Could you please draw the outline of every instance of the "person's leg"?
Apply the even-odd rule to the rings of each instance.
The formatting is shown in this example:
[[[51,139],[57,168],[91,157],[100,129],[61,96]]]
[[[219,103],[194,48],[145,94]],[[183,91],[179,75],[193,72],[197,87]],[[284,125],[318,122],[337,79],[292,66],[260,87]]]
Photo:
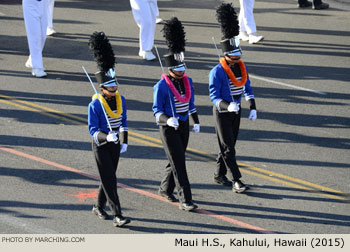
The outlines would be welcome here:
[[[256,26],[253,14],[253,9],[255,0],[240,0],[240,9],[239,20],[240,25],[242,25],[242,31],[246,31],[249,34],[255,33],[256,31]]]
[[[96,206],[96,207],[100,209],[104,209],[106,207],[107,199],[103,189],[102,184],[100,184],[97,195]]]
[[[47,36],[51,36],[55,34],[56,32],[53,27],[53,20],[54,4],[54,0],[49,0],[48,5],[47,18],[48,20],[46,34]]]
[[[154,43],[154,37],[156,22],[155,24],[156,18],[156,13],[151,9],[152,4],[155,4],[154,1],[146,0],[130,0],[131,7],[135,22],[136,22],[140,29],[139,38],[139,44],[140,50],[139,55],[144,57],[145,52],[148,52],[152,50]],[[155,58],[154,54],[152,58],[153,59]]]
[[[167,126],[160,126],[160,133],[164,148],[168,159],[171,166],[177,191],[178,191],[179,198],[180,202],[191,202],[192,198],[190,186],[187,175],[185,161],[185,156],[184,152],[183,145],[180,134],[174,128]]]
[[[53,18],[54,4],[54,0],[50,0],[48,1],[48,5],[47,20],[48,20],[47,27],[49,28],[53,28]]]
[[[110,146],[108,146],[112,144],[106,143],[108,144],[98,147],[94,143],[93,148],[95,158],[98,169],[103,190],[111,209],[113,216],[121,215],[121,209],[119,199],[117,192],[117,188],[116,184],[117,180],[115,171],[116,173],[115,161],[116,157],[114,155],[116,154]]]
[[[243,41],[248,41],[249,39],[249,35],[247,33],[245,24],[244,19],[245,19],[244,15],[244,11],[242,6],[241,4],[239,16],[238,18],[240,30],[239,34],[239,38]]]
[[[216,159],[216,170],[214,175],[217,176],[225,176],[227,172],[227,171],[224,160],[222,154],[223,148],[220,139],[219,135],[217,133],[217,137],[219,148],[220,150]],[[216,132],[218,131],[216,127]]]
[[[42,13],[40,21],[41,27],[41,40],[42,52],[44,48],[47,36],[46,34],[48,22],[48,11],[47,13],[48,3],[44,1],[42,2],[46,4],[43,5]]]
[[[234,120],[239,116],[239,114],[229,113],[221,113],[217,112],[216,124],[217,132],[218,137],[223,161],[225,165],[226,169],[230,171],[234,180],[238,180],[241,176],[236,160],[235,144],[236,140],[235,138],[237,135],[236,130],[238,120]]]
[[[98,191],[96,203],[93,207],[91,211],[101,219],[105,220],[108,219],[108,215],[105,211],[104,209],[107,201],[104,191],[101,183],[98,190]]]
[[[169,162],[165,168],[165,174],[160,184],[160,190],[168,195],[172,195],[174,191],[175,187],[175,183],[173,174],[171,166]]]
[[[42,30],[41,21],[41,7],[42,3],[37,1],[23,0],[23,12],[26,31],[31,61],[31,67],[37,69],[43,69],[42,52],[42,35],[41,28]]]

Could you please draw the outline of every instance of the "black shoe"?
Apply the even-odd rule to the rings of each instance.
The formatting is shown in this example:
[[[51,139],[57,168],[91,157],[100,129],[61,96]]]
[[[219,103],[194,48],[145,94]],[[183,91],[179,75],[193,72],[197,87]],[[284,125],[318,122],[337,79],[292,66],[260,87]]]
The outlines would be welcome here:
[[[158,194],[163,197],[170,202],[176,202],[177,200],[174,196],[173,194],[169,194],[164,191],[163,192],[160,188],[158,191]]]
[[[318,10],[324,9],[328,9],[329,8],[329,4],[325,3],[321,3],[321,4],[313,6],[313,9]]]
[[[94,214],[98,216],[98,218],[102,219],[103,220],[109,219],[108,218],[108,214],[101,208],[99,208],[95,206],[93,206],[92,211]]]
[[[247,190],[248,189],[250,188],[248,187],[243,183],[239,180],[236,181],[233,181],[233,183],[232,190],[237,193],[241,193]]]
[[[214,175],[214,182],[216,182],[218,184],[226,186],[232,186],[232,182],[228,180],[226,176],[225,175],[221,175],[217,176]]]
[[[304,8],[311,7],[312,6],[312,2],[306,1],[302,3],[298,3],[298,7],[300,8]]]
[[[192,203],[194,202],[191,201],[187,203],[186,202],[184,203],[180,203],[179,205],[179,209],[187,211],[192,211],[196,209],[197,207],[198,209],[198,206]]]
[[[116,227],[121,227],[129,223],[130,223],[130,219],[126,218],[125,218],[121,215],[117,215],[113,220],[113,225]]]

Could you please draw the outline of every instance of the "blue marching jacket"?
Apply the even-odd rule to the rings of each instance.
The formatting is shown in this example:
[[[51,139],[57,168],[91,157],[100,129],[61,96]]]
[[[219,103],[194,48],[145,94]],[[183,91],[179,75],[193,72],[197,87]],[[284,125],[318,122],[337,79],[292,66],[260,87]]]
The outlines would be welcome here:
[[[239,98],[234,99],[231,95],[231,91],[229,86],[231,82],[229,78],[221,64],[219,63],[210,71],[209,76],[209,96],[213,104],[218,108],[221,113],[219,104],[223,100],[227,101],[228,103],[232,102],[236,102],[237,104],[241,104],[241,94],[244,94],[246,100],[254,99],[254,95],[252,89],[250,85],[250,80],[248,76],[245,85],[241,87],[234,87],[232,90],[232,95]],[[248,71],[246,67],[247,75],[248,75]],[[241,80],[238,77],[237,80]]]
[[[94,99],[94,100],[90,102],[88,110],[88,125],[90,134],[93,138],[97,145],[101,144],[98,140],[98,133],[103,132],[106,134],[108,134],[110,130],[109,130],[107,122],[105,116],[103,112],[102,105],[98,99]],[[119,118],[110,118],[107,114],[113,131],[117,133],[125,131],[128,132],[127,123],[127,113],[126,104],[124,96],[121,96],[123,112]]]
[[[189,101],[189,108],[188,113],[184,115],[176,113],[176,109],[175,105],[174,96],[171,91],[167,84],[165,79],[161,79],[153,88],[153,106],[152,108],[157,121],[158,122],[159,117],[162,113],[169,117],[173,117],[173,112],[175,117],[182,121],[186,121],[189,115],[197,112],[194,103],[194,93],[192,79],[188,77],[191,89],[191,97]]]

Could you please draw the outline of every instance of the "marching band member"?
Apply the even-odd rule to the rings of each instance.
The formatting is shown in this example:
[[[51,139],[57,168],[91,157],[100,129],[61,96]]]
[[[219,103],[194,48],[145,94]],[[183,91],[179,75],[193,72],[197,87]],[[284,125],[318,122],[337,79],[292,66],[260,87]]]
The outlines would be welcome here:
[[[91,211],[101,219],[107,219],[108,216],[104,209],[107,201],[114,217],[113,222],[114,226],[121,227],[130,222],[130,220],[122,216],[121,208],[117,191],[117,179],[116,174],[120,153],[126,152],[128,140],[127,114],[125,98],[119,94],[117,81],[114,68],[115,60],[113,49],[106,35],[102,32],[96,32],[91,35],[89,42],[89,46],[99,67],[99,71],[95,73],[96,79],[100,86],[102,94],[94,95],[92,100],[89,105],[88,118],[89,133],[93,139],[92,147],[100,177],[101,183],[99,187],[97,199],[96,203]]]
[[[184,61],[185,39],[185,34],[184,29],[180,21],[175,16],[165,24],[163,29],[167,44],[169,48],[169,54],[163,55],[168,69],[168,74],[163,74],[161,80],[153,87],[153,110],[160,132],[161,139],[169,162],[165,169],[165,175],[160,183],[159,194],[171,202],[177,201],[173,194],[175,187],[178,193],[180,203],[179,208],[186,211],[192,211],[198,207],[192,201],[192,195],[189,180],[187,174],[185,160],[185,152],[188,144],[189,136],[189,114],[194,121],[193,132],[200,132],[200,126],[198,117],[194,102],[194,93],[192,79],[185,74],[186,66]]]
[[[220,43],[224,56],[220,59],[220,63],[211,70],[209,76],[209,95],[213,105],[213,113],[216,124],[215,126],[220,150],[217,159],[217,167],[214,176],[214,181],[225,186],[232,186],[233,191],[239,193],[243,192],[249,188],[240,180],[241,174],[236,161],[236,157],[235,146],[240,126],[241,110],[241,99],[243,94],[246,100],[250,103],[250,109],[249,120],[255,120],[257,116],[255,101],[246,66],[241,59],[242,52],[238,41],[239,27],[236,13],[231,4],[227,4],[223,3],[217,8],[216,13],[217,18],[221,26],[221,30],[223,34],[223,39]],[[226,176],[227,170],[229,170],[233,178],[232,182],[228,180]]]

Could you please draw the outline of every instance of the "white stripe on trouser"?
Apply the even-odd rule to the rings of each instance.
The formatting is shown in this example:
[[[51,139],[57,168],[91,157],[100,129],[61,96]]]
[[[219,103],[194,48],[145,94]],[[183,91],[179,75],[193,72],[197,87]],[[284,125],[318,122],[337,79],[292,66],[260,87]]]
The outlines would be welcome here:
[[[47,20],[47,16],[48,0],[43,0],[39,1],[33,0],[23,0],[22,3],[24,19],[28,42],[30,54],[31,59],[33,68],[38,68],[43,69],[42,52],[45,44],[46,38]]]
[[[253,14],[253,11],[255,0],[240,0],[240,6],[239,21],[240,29],[241,31],[245,31],[249,34],[257,32],[256,31],[256,26]]]
[[[140,51],[149,51],[153,48],[154,40],[154,36],[156,24],[157,6],[157,0],[130,0],[130,2],[134,19],[140,29],[139,40]]]

